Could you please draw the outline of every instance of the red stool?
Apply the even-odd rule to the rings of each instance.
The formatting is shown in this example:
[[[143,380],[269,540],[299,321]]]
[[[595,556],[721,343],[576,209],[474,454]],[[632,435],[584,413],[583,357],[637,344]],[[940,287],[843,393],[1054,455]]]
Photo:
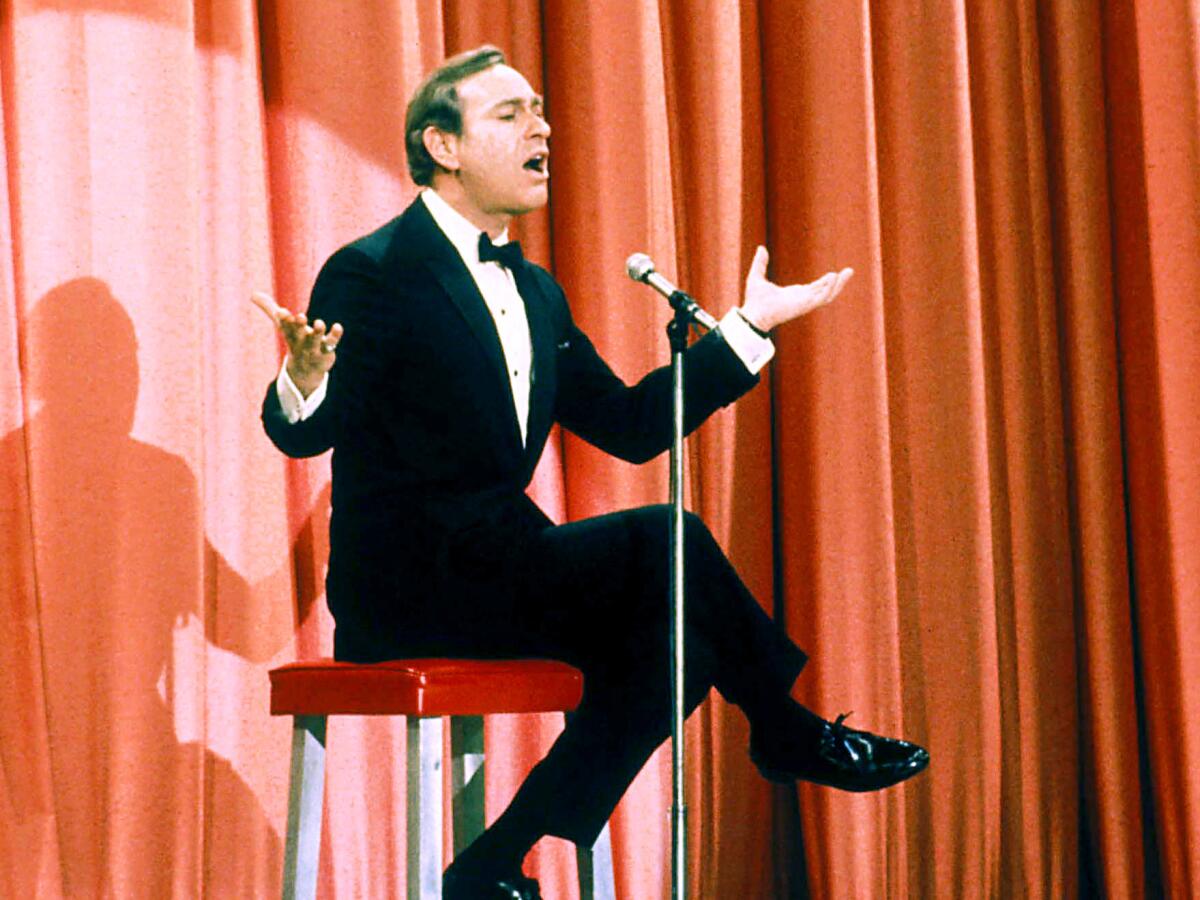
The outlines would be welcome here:
[[[484,830],[483,715],[574,710],[582,697],[583,674],[565,663],[546,660],[483,660],[417,659],[357,665],[326,659],[287,665],[271,670],[271,714],[294,716],[288,819],[283,884],[284,899],[315,897],[323,804],[326,721],[329,715],[405,715],[407,720],[407,895],[410,900],[440,900],[442,855],[442,715],[451,717],[454,851],[459,852]],[[593,849],[577,849],[581,898],[615,898],[609,835],[607,825]]]

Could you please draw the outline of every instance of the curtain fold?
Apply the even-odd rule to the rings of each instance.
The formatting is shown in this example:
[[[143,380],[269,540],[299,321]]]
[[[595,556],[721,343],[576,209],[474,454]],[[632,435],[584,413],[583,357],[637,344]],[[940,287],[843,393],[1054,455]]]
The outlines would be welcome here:
[[[1145,892],[1139,757],[1128,750],[1138,745],[1138,715],[1136,707],[1116,334],[1112,276],[1110,195],[1108,178],[1101,18],[1096,4],[1078,4],[1078,9],[1058,6],[1042,11],[1039,31],[1048,171],[1058,309],[1078,668],[1081,760],[1082,893],[1137,897]]]
[[[1193,838],[1200,788],[1190,776],[1195,759],[1200,698],[1191,686],[1198,671],[1188,650],[1190,639],[1200,632],[1200,585],[1197,581],[1195,551],[1200,545],[1200,519],[1194,499],[1200,480],[1200,431],[1193,412],[1200,397],[1195,347],[1200,336],[1200,289],[1197,153],[1197,11],[1186,3],[1143,6],[1105,8],[1105,60],[1108,97],[1116,315],[1133,603],[1145,759],[1153,802],[1150,807],[1166,889],[1194,883],[1200,871],[1200,850]]]
[[[339,245],[388,221],[415,196],[403,152],[404,104],[423,75],[449,53],[495,43],[546,97],[552,130],[552,204],[513,226],[529,257],[556,272],[578,320],[626,381],[667,360],[665,304],[623,275],[624,258],[641,250],[718,315],[737,304],[753,248],[767,244],[775,281],[800,282],[849,264],[857,274],[838,302],[776,332],[777,355],[754,392],[707,423],[689,443],[687,493],[760,601],[813,656],[795,691],[822,715],[929,745],[931,769],[903,787],[867,796],[768,786],[748,763],[746,718],[714,696],[687,723],[692,897],[1189,896],[1200,892],[1199,666],[1190,650],[1200,632],[1200,100],[1196,4],[936,0],[809,4],[772,0],[632,3],[418,0],[371,4],[229,0],[1,0],[0,14],[0,552],[0,895],[53,897],[272,896],[280,887],[289,723],[268,717],[266,669],[287,660],[330,653],[332,625],[324,600],[329,461],[284,461],[260,432],[257,411],[283,351],[247,295],[258,288],[301,310],[320,265]],[[401,897],[404,883],[404,726],[398,721],[340,718],[332,722],[320,896]],[[666,457],[634,468],[556,432],[530,491],[554,519],[566,520],[666,499]],[[611,822],[619,897],[667,897],[669,880],[669,754],[664,747],[640,775]],[[489,720],[487,817],[495,817],[561,728],[560,716]],[[547,839],[528,860],[546,896],[576,897],[570,845]]]

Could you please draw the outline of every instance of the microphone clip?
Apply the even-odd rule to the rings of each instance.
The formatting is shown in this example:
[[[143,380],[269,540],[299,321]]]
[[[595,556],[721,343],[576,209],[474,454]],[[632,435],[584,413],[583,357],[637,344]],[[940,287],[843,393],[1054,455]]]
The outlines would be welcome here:
[[[712,330],[718,327],[718,322],[689,295],[678,288],[656,271],[653,261],[645,253],[635,253],[626,260],[626,272],[631,279],[649,286],[666,298],[676,313],[676,320],[682,319],[687,323],[693,323],[708,330]]]
[[[667,298],[669,304],[676,311],[676,320],[682,319],[685,326],[689,324],[694,325],[699,328],[712,329],[716,324],[708,313],[688,294],[676,288]]]

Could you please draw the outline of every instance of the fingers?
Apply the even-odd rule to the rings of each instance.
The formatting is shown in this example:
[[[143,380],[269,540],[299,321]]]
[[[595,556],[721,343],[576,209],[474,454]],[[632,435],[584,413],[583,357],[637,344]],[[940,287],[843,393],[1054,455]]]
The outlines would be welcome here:
[[[277,304],[269,294],[260,291],[256,291],[251,294],[250,300],[272,320],[275,325],[285,332],[285,337],[289,330],[289,326],[305,326],[307,322],[306,316],[302,313],[293,314],[288,309]]]
[[[839,271],[830,271],[807,286],[817,305],[823,305],[832,301],[842,290],[854,273],[853,269],[846,268]]]
[[[326,352],[334,352],[342,337],[343,332],[343,328],[340,323],[335,323],[330,330],[325,342],[325,348]]]
[[[309,326],[303,323],[303,316],[298,316],[302,320],[288,339],[289,348],[295,357],[315,357],[334,353],[343,335],[343,327],[336,323],[328,329],[323,320],[317,319]]]
[[[825,277],[830,280],[828,296],[824,302],[830,302],[839,294],[854,274],[853,268],[845,268],[835,273],[831,272]]]
[[[765,246],[760,245],[756,249],[747,277],[747,282],[766,279],[769,260],[769,254]]]
[[[288,347],[289,352],[294,358],[310,355],[333,354],[343,335],[343,328],[338,322],[328,328],[322,320],[316,320],[310,325],[304,313],[293,313],[277,304],[270,295],[260,291],[251,293],[250,301],[266,314],[281,332]]]
[[[324,322],[318,319],[313,324],[311,331],[311,340],[319,346],[319,352],[328,354],[335,352],[343,332],[342,326],[336,322],[326,333],[326,327]]]
[[[274,323],[278,324],[281,315],[286,314],[286,310],[278,306],[270,295],[260,291],[253,291],[250,297],[251,302],[266,314]]]

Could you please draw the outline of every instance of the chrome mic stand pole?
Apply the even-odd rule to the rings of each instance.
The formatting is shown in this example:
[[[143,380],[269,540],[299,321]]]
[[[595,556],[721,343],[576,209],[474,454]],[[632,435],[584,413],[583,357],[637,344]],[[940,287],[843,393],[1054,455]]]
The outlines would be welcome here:
[[[670,596],[672,671],[672,797],[671,820],[672,846],[672,900],[686,900],[687,834],[684,771],[684,729],[685,707],[684,680],[684,394],[684,352],[686,348],[690,319],[687,296],[676,290],[669,299],[676,314],[666,328],[671,350],[673,400],[673,436],[670,454]]]
[[[709,330],[718,328],[720,324],[690,297],[656,272],[652,260],[645,254],[635,253],[626,260],[626,271],[631,279],[648,285],[667,298],[676,315],[666,328],[671,351],[673,430],[670,458],[670,581],[672,722],[672,796],[671,819],[672,847],[672,900],[686,900],[687,834],[684,771],[685,665],[684,641],[685,579],[684,556],[684,357],[690,324],[694,322]]]

